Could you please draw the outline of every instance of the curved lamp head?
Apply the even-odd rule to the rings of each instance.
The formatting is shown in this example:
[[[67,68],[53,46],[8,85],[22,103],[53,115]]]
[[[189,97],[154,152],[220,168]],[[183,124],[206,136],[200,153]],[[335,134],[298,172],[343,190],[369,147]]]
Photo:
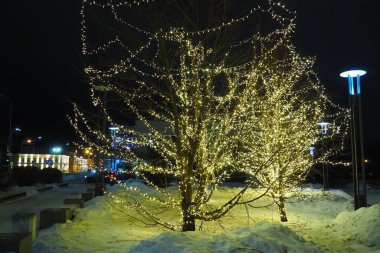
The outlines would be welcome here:
[[[352,77],[362,76],[366,74],[366,71],[362,70],[351,70],[347,71],[340,73],[340,76],[344,78],[348,78],[349,76]]]
[[[319,123],[316,124],[322,127],[322,128],[327,126],[331,123],[325,122],[321,122]]]
[[[347,71],[340,73],[340,76],[344,78],[348,78],[349,88],[349,94],[352,95],[359,95],[361,91],[360,84],[360,77],[366,74],[366,71],[362,70],[351,70]],[[354,78],[356,78],[356,83],[355,85]]]
[[[328,129],[328,125],[331,123],[328,122],[321,122],[316,124],[321,127],[322,131],[322,134],[327,134]]]

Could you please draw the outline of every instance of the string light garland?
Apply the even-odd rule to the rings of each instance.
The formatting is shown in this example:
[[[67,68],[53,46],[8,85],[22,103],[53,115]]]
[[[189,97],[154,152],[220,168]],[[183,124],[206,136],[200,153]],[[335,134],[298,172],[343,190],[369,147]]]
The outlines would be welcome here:
[[[137,25],[125,12],[129,13],[135,8],[149,8],[151,3],[156,7],[167,2],[156,0],[108,1],[83,1],[81,10],[82,52],[92,62],[85,68],[91,87],[91,96],[94,106],[100,108],[109,124],[117,128],[117,135],[109,135],[98,128],[78,106],[74,104],[74,115],[68,118],[84,143],[100,153],[126,161],[131,165],[135,174],[146,182],[147,186],[156,188],[154,192],[120,182],[126,193],[122,195],[108,193],[109,198],[124,210],[138,209],[140,217],[134,218],[146,225],[160,225],[168,229],[187,231],[196,229],[197,221],[201,222],[218,220],[235,206],[250,203],[265,195],[270,195],[278,206],[282,218],[286,218],[284,199],[291,188],[302,182],[312,166],[319,162],[328,163],[330,158],[342,149],[348,118],[348,111],[329,100],[317,76],[313,71],[314,58],[300,57],[292,43],[292,36],[295,30],[295,13],[288,10],[284,5],[271,1],[264,1],[267,7],[254,7],[240,17],[229,17],[216,24],[198,30],[166,25],[157,30],[143,23]],[[89,30],[94,21],[86,14],[94,8],[100,8],[109,14],[115,27],[110,30],[115,32],[105,43],[90,48],[88,35],[95,29]],[[119,106],[127,109],[144,126],[145,130],[129,127],[104,105],[99,93],[94,88],[99,85],[107,87],[107,92],[118,98]],[[236,172],[248,174],[245,186],[219,207],[210,204],[219,185]],[[265,33],[255,32],[242,37],[239,28],[250,26],[258,15],[268,17],[274,25],[272,31]],[[309,146],[317,146],[323,139],[339,140],[339,146],[333,145],[320,156],[310,157]],[[149,175],[162,175],[175,179],[177,183],[168,189],[160,187]],[[329,119],[331,130],[329,136],[320,136],[316,123],[322,119]],[[136,150],[148,147],[154,150],[158,158],[154,161],[147,160]],[[264,193],[257,196],[245,195],[248,189],[258,185],[265,187]],[[222,37],[233,32],[237,39],[218,44],[215,38]],[[158,120],[168,125],[164,130],[157,129],[153,122]],[[172,212],[178,219],[167,220],[162,212]],[[118,29],[122,25],[130,36],[126,36]],[[181,6],[189,4],[181,0]]]

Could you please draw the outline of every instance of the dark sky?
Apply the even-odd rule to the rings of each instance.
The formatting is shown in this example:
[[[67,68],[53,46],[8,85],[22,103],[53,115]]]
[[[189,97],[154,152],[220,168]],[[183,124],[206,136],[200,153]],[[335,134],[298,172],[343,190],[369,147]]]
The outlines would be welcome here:
[[[87,101],[89,93],[85,83],[83,82],[80,33],[80,0],[43,0],[28,1],[24,0],[1,0],[0,5],[1,14],[0,30],[1,34],[0,45],[0,92],[10,97],[13,102],[14,112],[13,125],[21,127],[23,131],[18,138],[41,135],[46,136],[46,140],[49,144],[62,143],[72,140],[74,134],[65,116],[71,113],[70,101]],[[363,120],[366,156],[374,160],[377,155],[377,146],[380,141],[378,130],[380,126],[377,119],[380,115],[379,97],[380,75],[380,16],[378,12],[380,5],[378,0],[320,0],[316,1],[298,0],[286,0],[287,6],[297,12],[296,46],[302,55],[317,57],[316,69],[333,99],[344,106],[348,105],[348,95],[347,80],[340,78],[339,73],[347,69],[360,68],[367,70],[367,74],[362,80]],[[0,97],[0,140],[6,138],[8,125],[8,103]]]

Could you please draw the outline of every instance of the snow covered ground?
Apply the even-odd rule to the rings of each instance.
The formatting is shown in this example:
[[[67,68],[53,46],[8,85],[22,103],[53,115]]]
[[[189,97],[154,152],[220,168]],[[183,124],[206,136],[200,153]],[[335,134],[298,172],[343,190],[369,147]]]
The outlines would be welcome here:
[[[170,232],[157,227],[143,227],[129,219],[110,205],[110,199],[105,197],[98,197],[86,203],[86,207],[80,211],[73,221],[65,224],[57,224],[48,229],[40,230],[33,246],[33,253],[66,252],[166,252],[176,253],[185,252],[227,252],[231,253],[246,252],[351,252],[365,253],[370,252],[380,252],[380,203],[353,212],[352,197],[341,190],[332,190],[325,192],[307,186],[303,191],[304,196],[303,200],[291,199],[287,206],[289,222],[280,224],[276,208],[272,205],[266,208],[240,207],[236,208],[219,222],[212,222],[204,224],[201,231],[183,233],[179,232]],[[239,191],[239,186],[227,185],[222,187],[215,202],[217,204],[233,191]],[[263,198],[253,204],[256,206],[267,205],[271,200]],[[115,185],[107,188],[114,192],[122,190],[119,186]],[[137,182],[131,182],[134,186],[144,188],[148,187]],[[378,194],[378,191],[370,191],[370,193]],[[247,209],[251,217],[247,219]]]
[[[37,227],[39,224],[39,214],[41,210],[49,208],[69,207],[71,205],[64,205],[63,202],[64,199],[72,197],[73,195],[81,192],[85,192],[88,187],[84,184],[71,184],[70,186],[62,188],[52,184],[53,187],[54,188],[48,191],[39,193],[33,186],[23,187],[14,187],[9,190],[5,196],[12,193],[26,192],[26,197],[22,199],[16,199],[8,201],[5,203],[0,203],[0,233],[7,233],[12,232],[12,216],[16,213],[37,213]]]

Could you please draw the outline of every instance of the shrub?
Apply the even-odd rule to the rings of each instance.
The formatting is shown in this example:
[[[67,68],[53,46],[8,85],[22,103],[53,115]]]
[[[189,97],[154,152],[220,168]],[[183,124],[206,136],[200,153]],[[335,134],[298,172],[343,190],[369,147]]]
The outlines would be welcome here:
[[[32,166],[28,166],[26,167],[14,167],[11,172],[12,179],[16,181],[16,183],[20,186],[30,186],[38,182],[38,178],[40,169],[36,167]]]
[[[54,183],[61,182],[62,180],[62,173],[59,169],[55,168],[44,168],[46,169],[42,169],[39,174],[39,181],[42,183]]]

